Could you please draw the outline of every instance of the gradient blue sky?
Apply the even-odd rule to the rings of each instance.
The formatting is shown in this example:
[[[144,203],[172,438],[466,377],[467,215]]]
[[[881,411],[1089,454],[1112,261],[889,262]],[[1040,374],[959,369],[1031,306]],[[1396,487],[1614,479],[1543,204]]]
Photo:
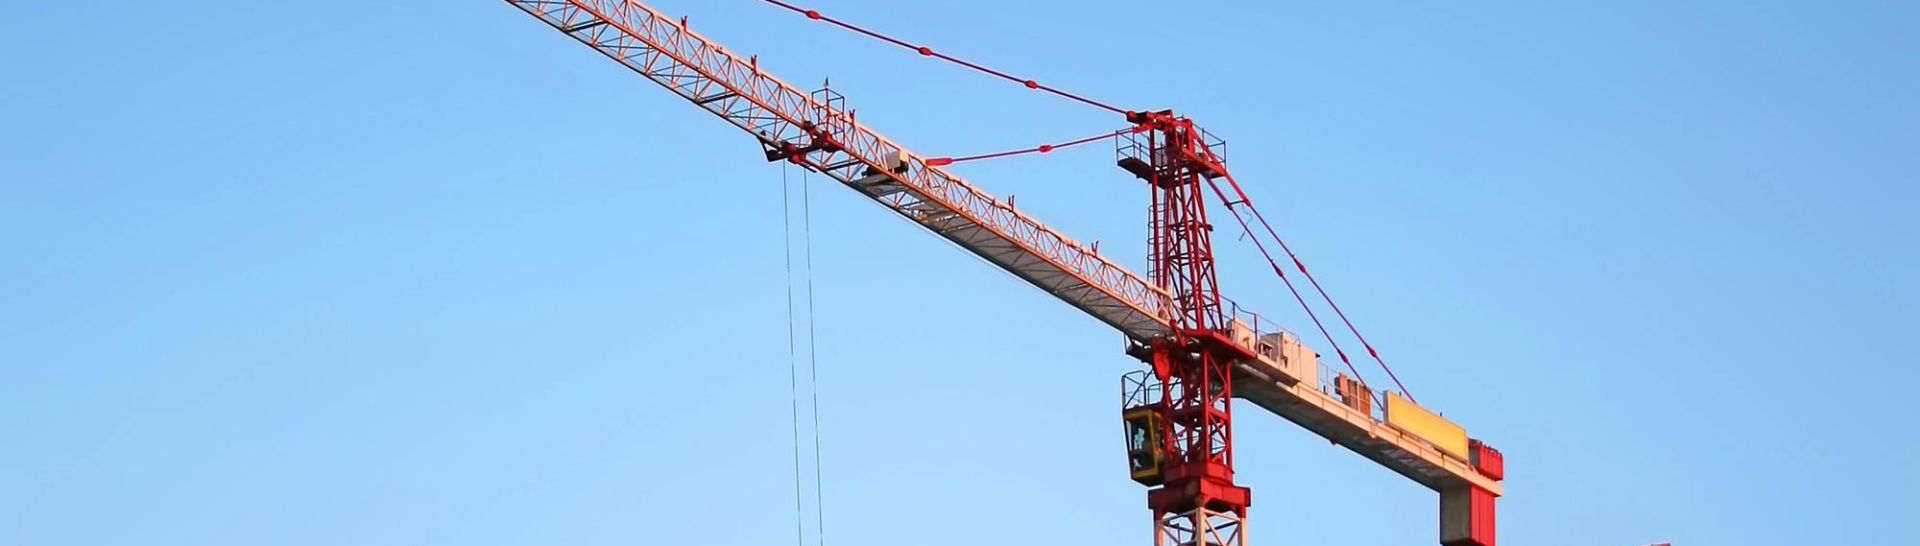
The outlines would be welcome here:
[[[794,542],[779,170],[745,136],[497,1],[17,3],[0,16],[0,545],[790,544]],[[816,0],[819,8],[1122,105],[1181,109],[1228,139],[1236,173],[1420,397],[1509,454],[1501,516],[1504,545],[1920,544],[1920,457],[1911,416],[1920,224],[1920,13],[1911,2],[1261,2]],[[834,544],[1148,544],[1143,492],[1123,474],[1116,376],[1133,368],[1114,332],[835,186],[813,191],[827,542]],[[797,84],[830,77],[870,125],[926,154],[982,152],[1117,128],[1111,116],[921,60],[744,0],[660,0],[658,4]],[[1241,480],[1255,489],[1253,540],[1260,544],[1431,545],[1437,505],[1433,494],[1273,417],[1248,410],[1237,426]],[[964,167],[959,171],[1045,220],[1139,266],[1144,193],[1098,148]],[[1227,292],[1305,326],[1247,244],[1219,236]]]

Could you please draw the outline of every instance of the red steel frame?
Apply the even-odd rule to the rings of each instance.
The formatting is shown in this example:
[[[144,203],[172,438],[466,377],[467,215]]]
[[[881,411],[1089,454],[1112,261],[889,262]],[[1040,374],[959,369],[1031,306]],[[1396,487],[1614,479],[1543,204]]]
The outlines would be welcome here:
[[[1148,503],[1154,514],[1156,546],[1200,544],[1232,546],[1244,545],[1250,492],[1234,484],[1231,423],[1232,373],[1234,362],[1253,358],[1228,338],[1229,327],[1218,288],[1204,197],[1207,179],[1225,174],[1202,134],[1189,120],[1162,112],[1130,114],[1128,120],[1141,128],[1122,145],[1120,165],[1146,182],[1152,195],[1149,224],[1150,276],[1175,299],[1162,314],[1173,327],[1167,336],[1137,343],[1130,352],[1151,365],[1159,397],[1152,405],[1160,414],[1165,453],[1162,485],[1148,493]]]

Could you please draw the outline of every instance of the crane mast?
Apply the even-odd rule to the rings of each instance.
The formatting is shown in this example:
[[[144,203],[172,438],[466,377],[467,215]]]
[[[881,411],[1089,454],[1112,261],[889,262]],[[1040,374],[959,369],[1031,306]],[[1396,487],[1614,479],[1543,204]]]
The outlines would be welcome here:
[[[1221,295],[1216,278],[1203,190],[1212,179],[1227,176],[1220,141],[1169,111],[1126,113],[1134,131],[1120,136],[1119,166],[1142,180],[1150,190],[1149,278],[1136,274],[859,123],[841,95],[829,89],[803,91],[762,70],[756,57],[741,58],[690,29],[685,19],[672,19],[634,0],[506,0],[510,4],[752,135],[771,161],[786,161],[821,173],[1120,331],[1129,341],[1127,353],[1149,365],[1122,378],[1123,418],[1128,436],[1128,459],[1132,478],[1149,487],[1148,503],[1155,516],[1155,546],[1241,545],[1246,543],[1245,522],[1250,493],[1233,481],[1232,399],[1240,397],[1440,493],[1440,541],[1447,546],[1494,546],[1493,500],[1502,493],[1503,457],[1450,422],[1392,394],[1380,396],[1342,373],[1331,381],[1319,374],[1317,354],[1289,333]]]
[[[1120,149],[1120,166],[1147,183],[1151,197],[1149,220],[1149,267],[1154,282],[1172,294],[1173,304],[1162,311],[1171,328],[1164,337],[1134,343],[1129,352],[1150,365],[1151,378],[1123,379],[1123,387],[1136,386],[1140,392],[1123,395],[1123,416],[1145,417],[1146,427],[1163,439],[1159,475],[1141,482],[1151,487],[1147,501],[1154,514],[1156,546],[1197,544],[1239,546],[1245,543],[1245,515],[1251,501],[1248,489],[1234,484],[1231,419],[1232,363],[1255,357],[1233,343],[1217,281],[1204,198],[1206,179],[1224,176],[1226,170],[1192,121],[1164,112],[1130,114],[1128,120],[1143,130],[1129,135]]]

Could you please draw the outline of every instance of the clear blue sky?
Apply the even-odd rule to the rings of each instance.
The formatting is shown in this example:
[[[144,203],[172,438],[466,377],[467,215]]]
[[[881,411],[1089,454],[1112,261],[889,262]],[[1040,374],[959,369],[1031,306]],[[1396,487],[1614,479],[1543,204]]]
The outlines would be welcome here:
[[[1,545],[793,544],[793,509],[779,168],[762,162],[749,138],[495,0],[406,2],[25,2],[0,15],[0,539]],[[1179,108],[1228,139],[1236,173],[1420,397],[1509,454],[1502,544],[1571,546],[1920,544],[1920,457],[1912,414],[1920,222],[1920,14],[1910,2],[1261,2],[816,0],[819,8],[1122,105]],[[1117,414],[1118,374],[1134,368],[1114,332],[835,186],[814,186],[814,237],[827,534],[829,544],[1148,544],[1143,492],[1125,478]],[[1114,129],[1117,119],[857,40],[749,0],[661,0],[656,4],[798,84],[830,77],[869,124],[926,154],[991,151]],[[1431,492],[1251,408],[1237,421],[1242,481],[1254,488],[1257,544],[1432,545],[1436,502]],[[1056,226],[1139,264],[1144,192],[1097,147],[959,170]],[[1285,314],[1289,300],[1243,242],[1221,235],[1223,284],[1233,297]]]

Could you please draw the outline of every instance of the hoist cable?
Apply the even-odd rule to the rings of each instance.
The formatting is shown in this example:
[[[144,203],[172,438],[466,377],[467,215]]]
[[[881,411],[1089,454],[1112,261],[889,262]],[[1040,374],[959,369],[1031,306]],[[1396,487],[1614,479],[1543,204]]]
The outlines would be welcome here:
[[[808,364],[811,376],[812,411],[815,487],[816,498],[815,509],[816,516],[817,546],[824,546],[824,518],[822,466],[821,459],[821,422],[819,414],[819,387],[814,298],[811,223],[810,170],[802,169],[802,197],[804,257],[805,265],[807,310]]]
[[[790,383],[790,413],[792,425],[795,512],[796,516],[796,546],[804,546],[804,513],[800,439],[798,369],[794,300],[790,188],[788,166],[783,165],[781,169],[782,181],[781,187],[784,255],[783,263],[785,271],[787,327],[788,338]]]

